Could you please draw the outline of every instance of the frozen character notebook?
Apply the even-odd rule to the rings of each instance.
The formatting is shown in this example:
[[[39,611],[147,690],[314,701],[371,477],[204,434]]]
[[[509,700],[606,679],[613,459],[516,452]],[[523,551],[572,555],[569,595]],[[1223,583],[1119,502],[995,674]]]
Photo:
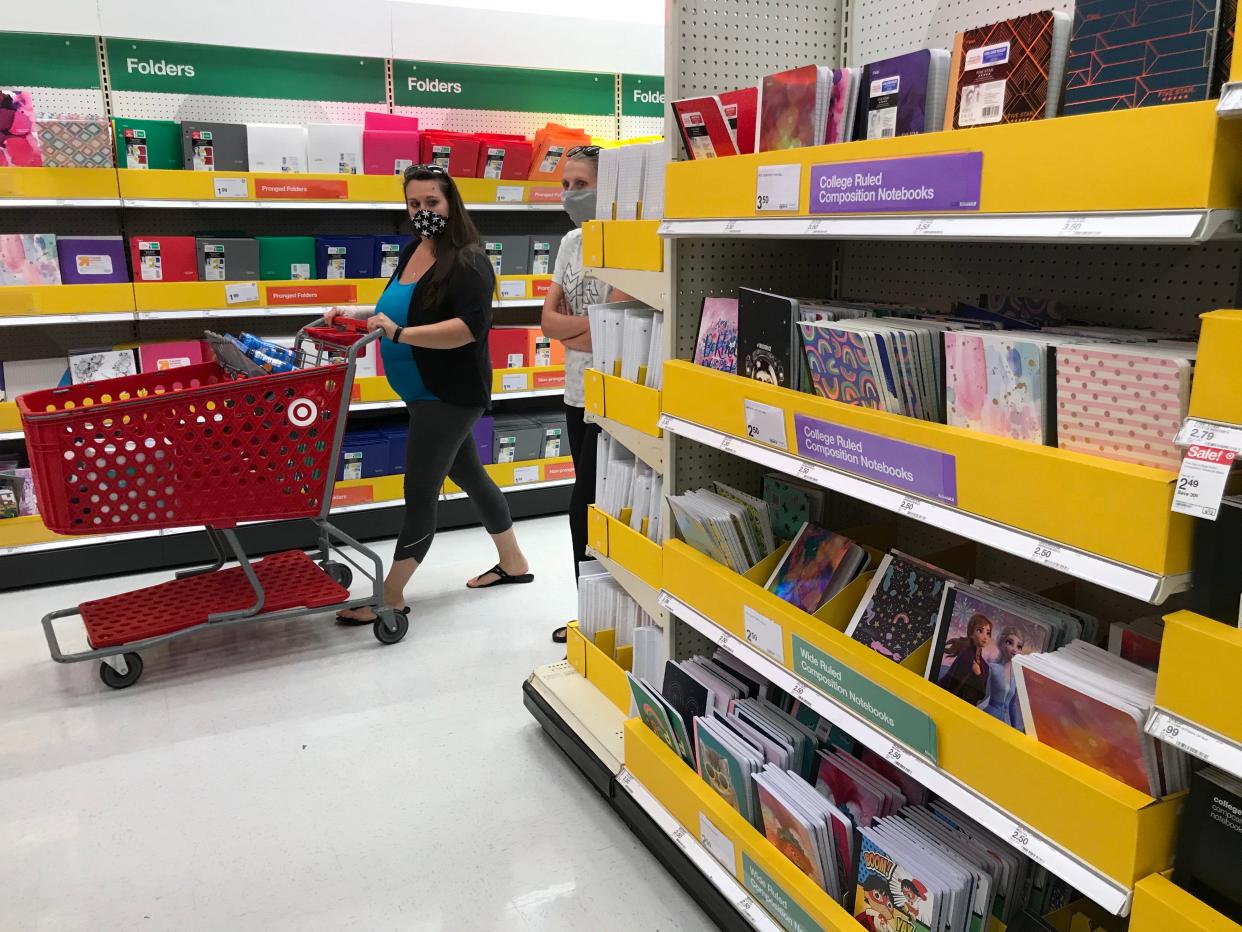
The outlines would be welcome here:
[[[1067,61],[1063,109],[1064,116],[1207,99],[1212,81],[1219,10],[1219,0],[1171,0],[1155,4],[1134,0],[1077,0]]]
[[[1187,414],[1194,360],[1140,346],[1080,345],[1058,347],[1056,373],[1057,411],[1057,443],[1060,448],[1174,472],[1180,469],[1182,452],[1173,442]]]
[[[791,543],[784,557],[773,572],[766,585],[769,591],[811,615],[858,575],[865,557],[865,551],[849,539],[811,523],[806,523]]]
[[[1047,345],[1016,336],[986,335],[976,331],[949,331],[944,334],[947,423],[993,435],[1042,444],[1048,440]]]
[[[886,410],[877,378],[877,361],[873,359],[869,344],[859,332],[831,327],[826,321],[817,324],[803,323],[799,324],[811,384],[817,395],[832,400],[879,410]]]
[[[770,151],[818,145],[821,141],[816,132],[822,101],[821,70],[828,71],[815,65],[808,65],[793,70],[765,76],[761,86],[759,138],[759,151]]]
[[[1053,747],[1086,764],[1125,783],[1141,792],[1156,796],[1161,795],[1158,783],[1149,771],[1144,746],[1143,724],[1129,712],[1088,695],[1024,665],[1021,675],[1030,717],[1031,731],[1041,743]]]
[[[703,305],[693,363],[723,372],[737,373],[738,321],[738,300],[733,298],[705,298]]]
[[[930,641],[934,633],[946,584],[951,581],[964,582],[959,577],[894,550],[884,558],[846,632],[848,636],[899,663]]]

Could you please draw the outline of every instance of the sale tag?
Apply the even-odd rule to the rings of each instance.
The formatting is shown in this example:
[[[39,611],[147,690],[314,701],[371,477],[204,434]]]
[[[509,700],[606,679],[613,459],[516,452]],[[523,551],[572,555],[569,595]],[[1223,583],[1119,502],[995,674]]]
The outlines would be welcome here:
[[[1193,444],[1187,449],[1177,480],[1172,507],[1173,512],[1212,520],[1216,519],[1230,469],[1237,454],[1233,451],[1216,447]]]
[[[745,399],[744,404],[747,438],[753,441],[761,442],[783,449],[788,450],[785,427],[785,413],[781,408]]]
[[[775,211],[795,211],[799,210],[801,164],[791,165],[760,165],[757,170],[756,203],[756,213]]]
[[[244,282],[226,286],[226,303],[230,305],[259,302],[258,282]]]
[[[1205,445],[1228,450],[1242,454],[1242,429],[1228,425],[1219,424],[1194,418],[1187,418],[1174,441],[1178,446]]]
[[[736,872],[736,857],[735,848],[731,840],[710,821],[705,814],[700,812],[700,841],[704,848],[722,865],[734,876]]]
[[[744,625],[746,642],[773,657],[783,665],[785,661],[782,629],[776,622],[760,614],[747,605],[744,609]]]
[[[248,198],[247,180],[243,178],[214,178],[215,198]]]

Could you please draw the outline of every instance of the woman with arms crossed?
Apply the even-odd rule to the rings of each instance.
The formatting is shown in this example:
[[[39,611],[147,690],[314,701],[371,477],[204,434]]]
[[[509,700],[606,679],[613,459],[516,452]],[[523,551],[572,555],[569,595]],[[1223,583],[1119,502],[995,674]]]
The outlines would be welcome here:
[[[586,559],[587,513],[595,493],[598,426],[585,422],[584,372],[592,363],[591,344],[587,307],[607,301],[630,300],[629,296],[584,273],[582,257],[582,223],[596,216],[599,146],[578,146],[566,152],[562,180],[562,203],[577,228],[564,235],[558,254],[552,283],[544,303],[541,318],[542,331],[549,337],[560,340],[565,346],[565,402],[569,446],[575,469],[575,480],[569,508],[569,514],[575,576],[580,562]],[[553,641],[563,643],[566,639],[566,627],[558,627],[553,633]]]
[[[428,552],[435,532],[438,499],[446,476],[464,490],[479,511],[484,526],[491,535],[498,554],[497,566],[466,583],[473,589],[534,580],[517,542],[507,502],[480,462],[471,430],[490,402],[492,380],[487,340],[492,321],[493,271],[479,244],[480,236],[468,214],[453,179],[437,165],[408,167],[403,178],[406,202],[416,238],[403,252],[396,272],[368,320],[368,329],[384,331],[380,349],[388,381],[410,410],[410,428],[404,481],[405,517],[384,587],[385,604],[408,615],[403,589]],[[347,624],[370,624],[376,617],[370,607],[341,613],[337,620]],[[329,321],[340,312],[335,309],[328,314]]]

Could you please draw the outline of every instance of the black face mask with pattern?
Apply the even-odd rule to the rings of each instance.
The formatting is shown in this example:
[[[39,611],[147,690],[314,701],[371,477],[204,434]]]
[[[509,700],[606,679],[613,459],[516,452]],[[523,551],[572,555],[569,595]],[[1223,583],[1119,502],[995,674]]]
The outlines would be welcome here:
[[[446,217],[428,209],[420,209],[414,213],[411,220],[414,231],[420,236],[427,239],[436,239],[446,231],[448,221]]]

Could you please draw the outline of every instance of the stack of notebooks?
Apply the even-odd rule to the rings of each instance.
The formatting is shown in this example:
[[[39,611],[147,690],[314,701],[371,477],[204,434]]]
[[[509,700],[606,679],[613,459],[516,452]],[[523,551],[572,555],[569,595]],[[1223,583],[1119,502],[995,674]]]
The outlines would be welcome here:
[[[864,548],[848,538],[808,522],[799,530],[765,584],[767,590],[812,615],[869,567],[870,557]]]
[[[779,472],[770,472],[762,478],[762,499],[765,504],[774,535],[778,540],[791,540],[807,522],[826,526],[828,517],[828,494],[826,490],[811,483],[793,478]]]
[[[580,631],[593,642],[601,631],[615,630],[614,648],[634,646],[636,631],[640,628],[653,626],[654,622],[601,564],[594,560],[580,563],[578,583],[578,618]]]
[[[949,79],[950,53],[944,49],[924,49],[865,65],[861,72],[853,139],[880,139],[937,131],[942,128]]]
[[[632,529],[657,542],[662,540],[660,523],[663,495],[663,476],[638,458],[609,433],[601,431],[597,439],[596,506],[614,518],[627,522]]]
[[[892,551],[884,557],[846,630],[846,635],[900,664],[931,642],[935,634],[937,620],[946,587],[953,582],[965,582],[959,576],[898,551]]]
[[[1212,765],[1199,770],[1191,777],[1188,798],[1184,807],[1172,881],[1237,924],[1242,924],[1242,888],[1238,883],[1238,865],[1242,860],[1242,779]]]
[[[751,87],[734,91],[674,101],[672,105],[688,158],[693,160],[725,157],[740,154],[748,154],[755,151],[758,113],[759,88]]]
[[[597,184],[597,220],[661,219],[663,212],[665,154],[662,142],[641,144],[630,144],[602,150],[599,154]]]
[[[669,495],[667,500],[680,536],[688,545],[740,574],[745,573],[775,549],[775,539],[766,502],[717,482],[713,490],[698,490],[679,495]]]
[[[593,368],[602,373],[616,376],[653,388],[659,388],[662,382],[663,338],[663,314],[640,302],[630,301],[593,305],[587,308],[592,342]]]

